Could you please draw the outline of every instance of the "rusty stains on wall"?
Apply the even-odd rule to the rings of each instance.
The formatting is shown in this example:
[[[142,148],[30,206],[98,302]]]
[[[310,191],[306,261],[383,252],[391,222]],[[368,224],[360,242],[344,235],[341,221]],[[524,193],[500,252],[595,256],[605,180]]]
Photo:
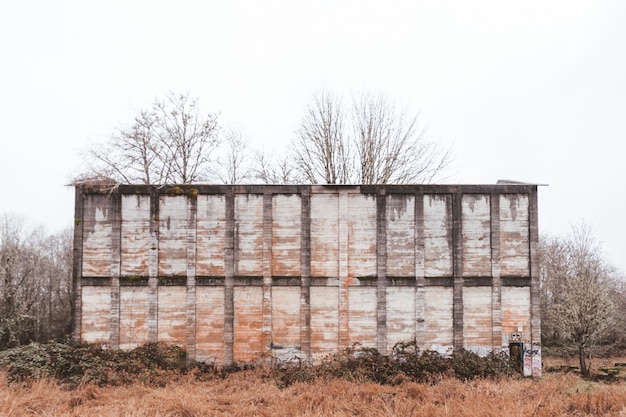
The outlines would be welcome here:
[[[224,346],[224,288],[220,286],[199,286],[196,290],[196,324],[195,328],[196,344],[196,360],[204,362],[210,362],[219,363],[223,362]]]
[[[313,194],[311,197],[311,216],[310,220],[311,240],[311,276],[324,277],[333,277],[337,278],[339,275],[339,194]]]
[[[511,194],[500,195],[500,229],[501,235],[500,256],[501,276],[525,277],[529,277],[529,252],[530,248],[529,241],[529,199],[527,195]]]
[[[453,313],[453,287],[430,286],[425,288],[425,316],[424,345],[433,350],[437,351],[442,354],[451,353],[453,348],[453,326],[451,325]]]
[[[153,220],[150,216],[150,197],[143,195],[122,195],[121,222],[121,276],[148,276],[149,272],[148,266],[149,250],[155,251],[159,248],[152,248],[150,236],[150,225]]]
[[[376,233],[377,229],[376,216],[376,195],[348,194],[348,234],[347,238],[348,248],[348,257],[347,261],[348,271],[348,276],[353,277],[375,277],[377,273],[376,268]]]
[[[148,310],[149,288],[141,286],[122,286],[120,289],[120,300],[119,349],[130,350],[148,342]]]
[[[208,276],[223,277],[225,274],[224,266],[225,262],[224,257],[226,222],[225,196],[220,194],[215,195],[197,195],[197,240],[196,263],[196,271],[199,276]]]
[[[84,320],[81,324],[81,332],[83,335],[83,341],[89,343],[108,344],[110,333],[110,316],[111,300],[110,296],[111,292],[109,286],[86,286],[82,291],[82,296],[83,300],[82,307],[82,316],[91,318],[88,320]]]
[[[424,251],[424,274],[428,277],[448,277],[452,276],[453,266],[452,260],[453,256],[453,241],[452,234],[453,220],[451,203],[451,195],[425,195],[423,203],[424,220],[423,231],[424,235],[423,239]]]
[[[511,331],[522,331],[525,343],[539,343],[540,325],[536,257],[537,189],[536,185],[503,184],[495,185],[333,186],[237,186],[193,185],[194,192],[169,192],[164,188],[141,185],[122,185],[106,193],[78,185],[76,194],[75,325],[75,339],[129,349],[151,340],[185,345],[191,359],[220,363],[266,360],[314,360],[355,343],[389,352],[397,342],[417,340],[420,347],[447,354],[457,347],[482,353],[507,347]]]
[[[491,276],[492,271],[491,258],[490,223],[491,216],[490,211],[490,195],[481,195],[467,194],[462,196],[462,225],[463,247],[463,270],[462,275],[465,277],[476,277]]]
[[[386,270],[388,277],[406,277],[415,276],[416,244],[415,209],[415,195],[388,195],[386,198],[386,220],[387,224],[386,233],[386,251],[387,255]]]
[[[301,272],[301,263],[300,259],[301,247],[301,200],[299,196],[295,194],[289,195],[275,195],[272,201],[272,233],[271,254],[272,252],[271,272],[273,276],[300,276]]]
[[[109,277],[111,272],[112,228],[112,224],[110,216],[110,196],[106,195],[90,195],[85,197],[84,206],[84,216],[81,223],[83,228],[83,234],[84,238],[82,256],[82,269],[84,277]]]
[[[339,345],[339,295],[338,286],[314,286],[310,288],[311,322],[310,328],[311,340],[311,353],[314,358],[320,358],[326,355],[337,352]]]

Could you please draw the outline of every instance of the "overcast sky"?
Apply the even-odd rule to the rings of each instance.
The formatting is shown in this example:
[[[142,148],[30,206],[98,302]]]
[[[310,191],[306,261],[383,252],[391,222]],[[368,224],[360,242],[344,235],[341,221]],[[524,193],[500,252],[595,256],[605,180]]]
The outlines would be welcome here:
[[[539,190],[540,233],[561,234],[586,221],[611,261],[626,272],[625,214],[626,98],[626,7],[625,1],[332,1],[105,1],[4,1],[0,7],[0,175],[5,185],[0,197],[0,212],[13,212],[54,232],[73,225],[73,189],[65,187],[80,165],[80,149],[91,141],[103,141],[155,98],[171,90],[196,95],[207,112],[219,112],[222,124],[242,130],[254,147],[280,152],[293,136],[303,109],[312,94],[323,88],[346,94],[359,89],[384,92],[417,110],[430,138],[454,147],[456,166],[446,179],[447,183],[493,183],[502,178],[548,185]]]

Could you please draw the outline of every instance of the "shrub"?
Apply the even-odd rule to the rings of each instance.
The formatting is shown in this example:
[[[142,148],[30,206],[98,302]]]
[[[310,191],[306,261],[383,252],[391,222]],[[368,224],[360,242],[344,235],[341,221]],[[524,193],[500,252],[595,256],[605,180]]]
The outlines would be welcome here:
[[[285,388],[290,386],[295,383],[307,383],[312,382],[317,378],[318,370],[319,368],[300,362],[296,364],[291,364],[281,367],[274,368],[272,374],[274,380],[279,388]]]
[[[51,342],[46,344],[34,343],[5,351],[0,354],[0,366],[6,367],[9,382],[24,382],[44,378],[54,378],[61,382],[74,386],[84,383],[94,383],[100,385],[117,385],[131,382],[138,379],[153,385],[163,385],[167,381],[168,371],[185,371],[185,351],[179,347],[158,343],[149,343],[128,352],[107,350],[98,345]]]
[[[486,356],[482,357],[475,353],[464,350],[456,352],[452,356],[452,363],[455,377],[461,380],[468,380],[476,378],[493,378],[497,377],[515,375],[516,373],[513,361],[504,353],[496,353],[492,352]]]
[[[52,378],[73,387],[86,383],[101,385],[120,385],[137,382],[155,386],[163,386],[185,374],[194,379],[206,380],[225,377],[236,372],[255,369],[255,365],[247,363],[218,367],[213,364],[197,363],[187,364],[185,349],[162,343],[148,343],[130,351],[112,351],[96,345],[51,342],[46,344],[35,343],[5,351],[0,353],[0,366],[6,368],[9,382],[27,382],[43,378]],[[353,382],[371,381],[383,385],[395,385],[405,381],[433,383],[452,376],[462,380],[477,378],[493,378],[516,374],[507,354],[491,354],[484,358],[467,351],[458,352],[447,358],[434,351],[420,351],[415,341],[397,344],[390,355],[384,355],[372,348],[361,348],[354,346],[327,357],[318,365],[301,362],[296,364],[259,368],[265,377],[272,378],[279,387],[284,388],[298,382],[308,383],[318,379],[342,379]]]
[[[392,356],[398,364],[400,370],[411,380],[417,382],[435,382],[446,376],[452,375],[452,366],[449,358],[445,358],[437,352],[429,350],[421,351],[417,345],[416,341],[410,342],[400,342],[395,345],[392,351]]]

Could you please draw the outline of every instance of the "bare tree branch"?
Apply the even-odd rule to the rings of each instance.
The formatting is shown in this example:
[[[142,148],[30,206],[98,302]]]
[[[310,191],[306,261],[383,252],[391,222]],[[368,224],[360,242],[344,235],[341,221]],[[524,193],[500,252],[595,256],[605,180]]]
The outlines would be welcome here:
[[[590,364],[587,360],[591,357],[591,348],[610,328],[614,312],[614,306],[610,296],[611,289],[614,285],[612,278],[616,271],[603,257],[600,248],[595,241],[588,226],[573,227],[570,234],[564,238],[555,238],[541,241],[540,256],[542,285],[541,292],[545,331],[561,336],[575,343],[578,348],[582,376],[590,376]]]
[[[141,111],[135,118],[133,124],[129,128],[121,129],[106,144],[93,146],[87,150],[87,155],[92,163],[89,172],[80,177],[105,176],[123,183],[140,183],[151,184],[180,183],[185,184],[211,180],[213,173],[212,165],[216,160],[214,153],[219,144],[219,127],[216,114],[201,115],[197,99],[190,97],[188,93],[178,94],[170,92],[162,99],[155,99],[150,109]]]
[[[353,162],[348,141],[344,129],[345,113],[342,106],[342,101],[340,97],[334,96],[327,92],[322,92],[314,97],[312,104],[307,107],[299,128],[296,133],[296,138],[291,150],[297,169],[305,180],[310,183],[344,184],[350,181],[353,168]]]
[[[261,152],[256,152],[255,161],[254,176],[260,181],[265,184],[295,184],[305,182],[298,175],[296,167],[290,162],[289,157],[285,157],[281,159],[274,159]]]
[[[231,130],[226,133],[223,145],[225,148],[223,161],[220,161],[221,170],[218,174],[219,180],[225,184],[237,184],[242,183],[250,179],[253,175],[251,168],[247,165],[247,150],[249,143],[242,133],[238,131]]]
[[[0,349],[25,343],[31,340],[45,341],[51,338],[66,335],[70,325],[71,276],[72,252],[70,231],[58,235],[46,236],[42,228],[28,229],[20,218],[3,214],[0,218]]]
[[[290,151],[296,168],[305,181],[311,183],[335,183],[386,184],[429,183],[451,163],[451,152],[442,148],[440,144],[426,140],[424,129],[419,127],[417,114],[413,116],[382,94],[375,95],[364,91],[352,98],[352,107],[346,111],[341,98],[325,91],[314,96],[311,104],[306,108]]]

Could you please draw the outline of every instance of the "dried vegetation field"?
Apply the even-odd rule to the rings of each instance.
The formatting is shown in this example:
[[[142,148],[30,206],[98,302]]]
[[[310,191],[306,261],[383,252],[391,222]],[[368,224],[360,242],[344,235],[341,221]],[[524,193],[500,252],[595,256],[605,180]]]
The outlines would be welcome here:
[[[623,357],[611,365],[608,359],[598,365],[595,381],[582,380],[576,372],[547,372],[542,379],[523,379],[515,372],[508,356],[492,355],[482,358],[470,352],[459,352],[446,359],[430,351],[420,352],[414,343],[399,344],[393,355],[387,356],[370,349],[348,349],[324,359],[320,364],[299,366],[243,365],[221,368],[204,364],[186,363],[184,351],[177,347],[151,342],[128,352],[107,350],[95,345],[77,345],[51,342],[45,345],[34,344],[0,352],[0,417],[43,416],[128,416],[391,416],[626,416],[626,374]],[[545,359],[544,368],[571,370],[572,366],[557,359]],[[617,373],[601,372],[616,369]]]
[[[149,386],[139,382],[128,385],[109,387],[83,385],[71,390],[56,382],[44,379],[22,384],[7,384],[7,373],[0,373],[0,417],[29,416],[125,416],[129,417],[150,416],[407,416],[626,416],[626,384],[622,382],[609,384],[584,381],[574,374],[547,374],[541,380],[523,379],[478,379],[469,381],[447,378],[431,384],[406,381],[394,386],[382,385],[371,382],[351,382],[339,379],[297,383],[282,389],[260,369],[234,373],[222,379],[200,381],[192,376],[181,378],[162,387]]]

